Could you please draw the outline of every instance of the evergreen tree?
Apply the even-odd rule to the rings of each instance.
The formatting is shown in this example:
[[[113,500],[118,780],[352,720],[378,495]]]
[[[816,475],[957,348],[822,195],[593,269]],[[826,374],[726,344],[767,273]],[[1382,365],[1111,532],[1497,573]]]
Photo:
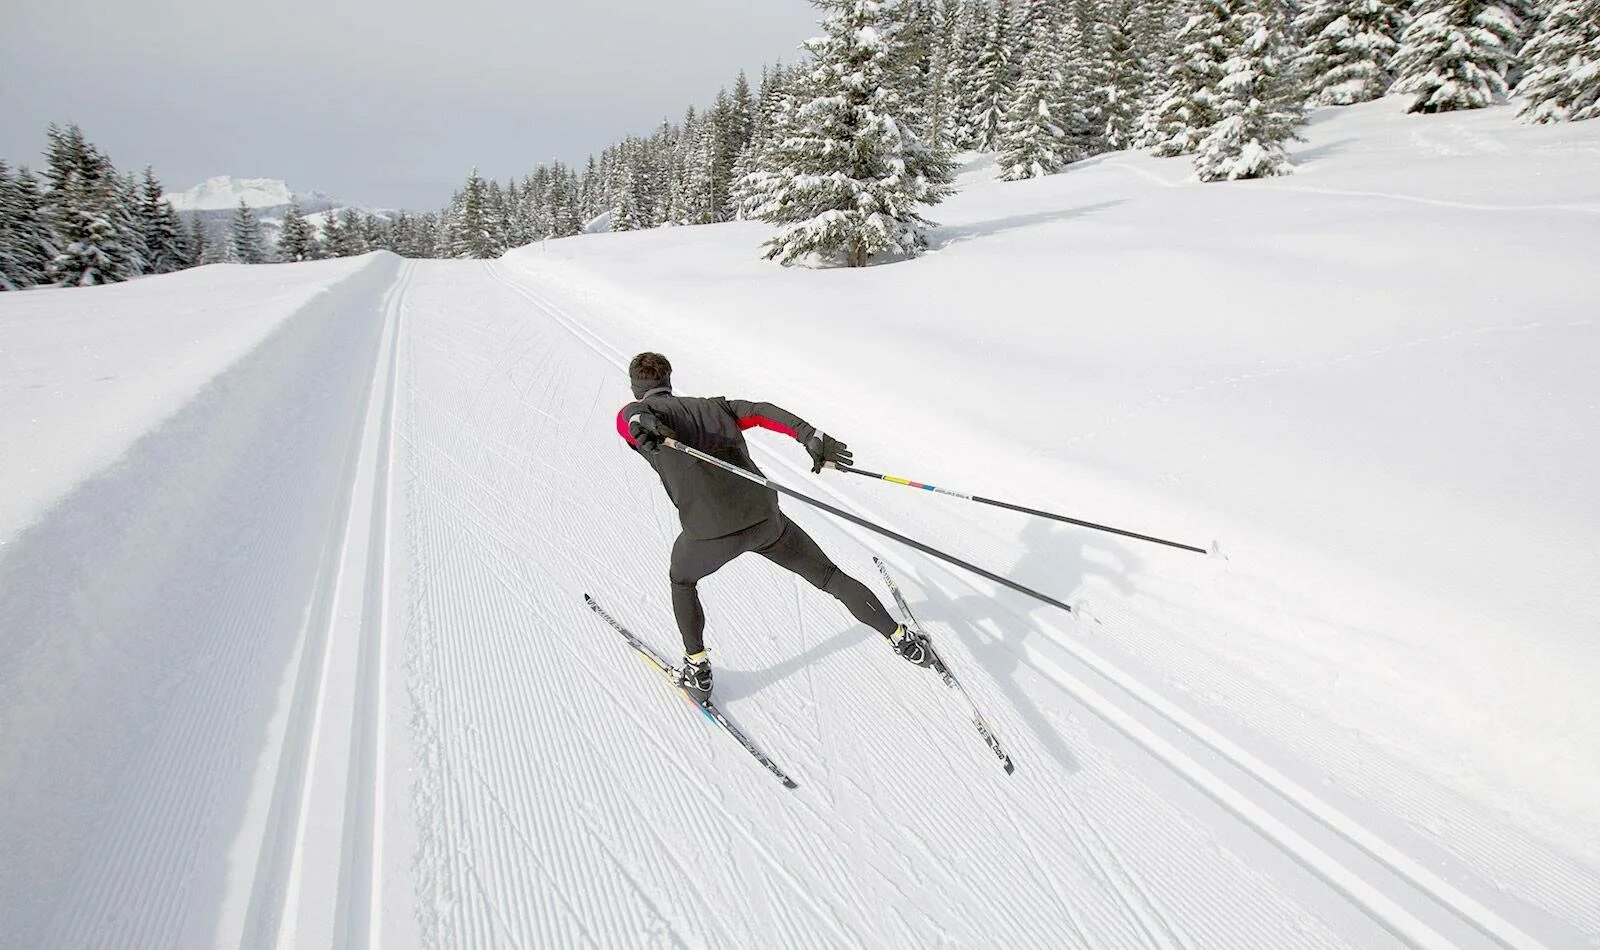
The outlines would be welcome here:
[[[1013,59],[1015,39],[1012,34],[1012,13],[1010,0],[997,0],[990,26],[987,42],[976,66],[972,79],[976,93],[971,120],[971,147],[981,151],[994,151],[998,145],[1001,125],[1014,92],[1016,67]]]
[[[1401,36],[1401,46],[1390,65],[1398,77],[1392,90],[1416,95],[1409,112],[1432,113],[1484,107],[1507,95],[1506,72],[1510,54],[1519,38],[1515,19],[1500,0],[1420,0],[1416,18]]]
[[[1056,21],[1047,10],[1053,0],[1029,0],[1026,16],[1033,38],[1018,84],[1000,130],[999,139],[1001,178],[1009,181],[1049,175],[1082,156],[1063,127],[1052,114],[1052,105],[1064,102],[1061,56],[1056,42],[1059,38]]]
[[[1295,21],[1295,28],[1305,41],[1295,66],[1309,85],[1309,102],[1320,105],[1344,105],[1376,99],[1386,94],[1394,79],[1389,64],[1398,48],[1398,39],[1405,25],[1400,4],[1390,0],[1311,0]]]
[[[208,237],[205,229],[198,216],[191,216],[189,227],[183,248],[185,255],[184,261],[186,267],[197,267],[207,262],[207,251]]]
[[[949,194],[954,169],[948,157],[917,138],[914,128],[900,120],[904,108],[894,82],[898,36],[905,14],[898,0],[814,0],[827,13],[821,25],[825,35],[806,44],[814,63],[805,89],[809,98],[798,108],[787,136],[769,151],[765,168],[752,174],[753,215],[781,227],[767,245],[767,256],[789,264],[809,254],[841,258],[850,266],[864,266],[875,253],[913,254],[925,247],[923,205],[936,204]]]
[[[497,246],[488,198],[488,187],[473,168],[465,187],[460,194],[459,207],[447,250],[450,257],[485,259],[496,257],[502,252]]]
[[[1541,21],[1537,30],[1521,53],[1525,71],[1516,92],[1527,99],[1520,113],[1524,118],[1540,123],[1567,120],[1582,120],[1600,117],[1600,0],[1555,0]]]
[[[319,229],[320,235],[315,252],[318,258],[337,258],[343,256],[346,241],[340,230],[337,212],[331,208],[321,213],[322,220]]]
[[[1100,66],[1098,74],[1100,80],[1096,93],[1099,115],[1098,132],[1107,148],[1115,150],[1129,147],[1133,141],[1150,78],[1150,65],[1139,35],[1139,7],[1135,0],[1108,0],[1100,8],[1095,28]]]
[[[0,162],[0,280],[10,285],[10,289],[20,289],[48,282],[48,268],[58,252],[54,236],[45,218],[44,201],[38,181],[29,169],[22,167],[13,178]]]
[[[147,272],[157,274],[168,273],[183,269],[187,264],[180,222],[169,201],[165,199],[163,189],[152,168],[146,166],[138,198],[138,219],[145,246]]]
[[[952,144],[959,149],[976,148],[979,128],[974,118],[982,113],[984,89],[982,81],[991,32],[992,10],[985,0],[959,0],[955,21],[949,81],[951,86],[954,112],[952,119]]]
[[[360,211],[354,208],[346,208],[341,213],[338,231],[340,238],[339,256],[346,257],[362,255],[374,249],[369,242],[369,235]]]
[[[301,262],[314,259],[317,255],[316,241],[312,228],[305,218],[295,197],[291,196],[291,202],[286,212],[278,239],[279,259],[288,262]]]
[[[933,14],[933,43],[929,53],[926,120],[927,124],[926,137],[930,144],[941,149],[949,149],[955,146],[960,98],[960,76],[957,26],[960,14],[959,0],[944,0]]]
[[[1193,165],[1202,181],[1260,178],[1288,173],[1291,169],[1284,144],[1296,138],[1295,128],[1302,120],[1301,96],[1286,56],[1288,46],[1284,20],[1272,0],[1231,0],[1220,39],[1225,46],[1224,76],[1216,86],[1214,104],[1218,120],[1198,145]]]
[[[1176,51],[1170,60],[1159,95],[1155,96],[1141,116],[1135,144],[1165,157],[1192,153],[1218,120],[1216,97],[1218,86],[1227,75],[1226,64],[1230,52],[1224,39],[1228,19],[1239,5],[1229,0],[1197,0],[1195,11],[1175,35]]]
[[[12,291],[30,286],[36,282],[33,275],[27,272],[23,263],[21,247],[23,242],[20,232],[20,195],[6,163],[0,159],[0,291]]]
[[[87,286],[123,280],[135,275],[127,267],[132,251],[122,245],[121,213],[122,183],[104,155],[86,141],[76,124],[62,128],[51,124],[47,133],[49,144],[47,150],[49,189],[45,196],[46,221],[56,236],[57,254],[48,267],[48,279],[63,286]]]
[[[260,225],[253,211],[242,197],[230,223],[230,238],[233,261],[245,264],[255,264],[264,263],[265,257],[261,243]]]

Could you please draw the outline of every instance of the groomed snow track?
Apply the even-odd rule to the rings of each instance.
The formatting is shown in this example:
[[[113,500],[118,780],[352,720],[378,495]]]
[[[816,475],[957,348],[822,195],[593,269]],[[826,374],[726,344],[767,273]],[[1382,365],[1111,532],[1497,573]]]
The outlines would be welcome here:
[[[663,578],[676,519],[650,473],[614,435],[630,340],[608,338],[583,302],[509,264],[376,260],[286,325],[114,469],[0,555],[0,580],[45,595],[0,600],[0,621],[31,633],[1,684],[26,688],[32,671],[74,664],[85,675],[6,709],[7,738],[0,787],[28,821],[1,824],[0,946],[1078,946],[1242,947],[1579,945],[1600,939],[1594,871],[1466,812],[1458,835],[1502,850],[1517,873],[1493,873],[1334,789],[1317,787],[1283,750],[1251,748],[1100,648],[1094,627],[1135,628],[1160,640],[1159,624],[1103,594],[1077,622],[786,502],[786,509],[849,571],[872,584],[871,555],[882,554],[1018,765],[1005,776],[942,684],[898,660],[832,602],[756,558],[741,559],[704,584],[721,706],[800,783],[788,792],[661,684],[582,604],[586,590],[663,651],[675,645]],[[909,499],[809,476],[795,447],[772,439],[760,458],[769,475],[873,519],[920,530]],[[979,516],[937,538],[995,560]],[[145,584],[96,585],[149,555]],[[52,737],[89,736],[82,756],[62,756]],[[84,547],[111,519],[113,543]]]

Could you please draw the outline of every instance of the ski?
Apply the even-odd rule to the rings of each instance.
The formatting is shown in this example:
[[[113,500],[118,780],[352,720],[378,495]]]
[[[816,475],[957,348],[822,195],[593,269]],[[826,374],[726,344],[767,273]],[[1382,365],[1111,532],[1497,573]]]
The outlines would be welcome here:
[[[779,780],[787,788],[797,788],[797,784],[761,750],[711,702],[698,702],[680,687],[680,691],[693,706],[737,740],[744,749]],[[585,602],[595,613],[625,639],[627,643],[661,674],[676,686],[680,671],[612,616],[589,595],[584,594]]]
[[[881,558],[874,557],[874,561],[896,604],[911,629],[925,638],[934,661],[934,668],[942,677],[946,685],[958,691],[971,709],[973,724],[989,748],[1001,762],[1006,773],[1014,774],[1014,765],[1009,755],[1005,751],[975,703],[934,646],[932,640],[916,619],[898,586]]]

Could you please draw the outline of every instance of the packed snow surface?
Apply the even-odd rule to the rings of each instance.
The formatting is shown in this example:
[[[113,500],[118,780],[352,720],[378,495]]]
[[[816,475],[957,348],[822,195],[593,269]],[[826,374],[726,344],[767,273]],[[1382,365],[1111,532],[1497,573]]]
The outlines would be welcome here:
[[[1594,252],[1600,245],[1600,123],[1527,128],[1506,109],[1416,118],[1389,101],[1317,113],[1289,179],[1200,185],[1184,161],[1106,154],[1044,180],[1002,185],[986,157],[971,160],[925,258],[858,270],[781,269],[757,259],[766,228],[752,223],[585,236],[514,251],[498,262],[401,262],[385,254],[334,264],[217,268],[97,290],[0,296],[5,484],[0,590],[0,946],[1348,946],[1573,946],[1600,943],[1600,594]],[[878,587],[871,555],[881,554],[1018,766],[1005,776],[950,689],[900,660],[828,598],[753,557],[703,583],[719,703],[800,785],[789,792],[675,694],[582,604],[588,592],[664,653],[676,650],[665,576],[676,518],[652,473],[615,435],[627,357],[644,348],[668,353],[680,391],[773,400],[850,443],[862,467],[1197,544],[1216,553],[1190,554],[835,472],[814,479],[798,445],[757,433],[758,460],[773,478],[1073,603],[1069,615],[786,500],[783,507],[848,571]]]

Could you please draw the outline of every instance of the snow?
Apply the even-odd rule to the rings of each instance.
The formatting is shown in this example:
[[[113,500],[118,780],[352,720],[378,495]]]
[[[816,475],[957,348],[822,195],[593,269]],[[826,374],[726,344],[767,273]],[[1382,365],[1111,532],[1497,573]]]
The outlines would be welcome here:
[[[0,510],[0,945],[750,946],[1570,946],[1600,941],[1600,707],[1591,688],[1600,672],[1594,288],[1582,278],[1600,238],[1600,125],[1523,126],[1509,108],[1412,117],[1393,99],[1316,114],[1287,178],[1201,185],[1186,160],[1106,154],[1044,179],[1001,184],[990,156],[968,162],[924,257],[866,269],[782,269],[758,259],[769,228],[749,223],[586,235],[516,250],[498,262],[363,260],[204,270],[97,289],[0,297],[0,456],[7,493]],[[809,467],[792,442],[753,436],[771,477],[1073,603],[1069,616],[785,500],[784,507],[848,571],[877,587],[870,556],[881,554],[1018,766],[1006,777],[938,679],[911,668],[805,583],[745,557],[703,584],[720,704],[800,785],[789,792],[667,689],[581,602],[589,592],[660,650],[676,648],[664,576],[675,518],[653,475],[614,434],[627,356],[654,347],[672,357],[680,390],[772,399],[848,442],[863,467],[1211,547],[1197,556]]]
[[[303,268],[252,268],[239,265],[210,265],[159,280],[142,280],[66,293],[48,290],[0,296],[0,404],[0,476],[7,488],[0,500],[0,545],[6,544],[68,492],[122,455],[135,440],[167,419],[221,372],[254,349],[289,316],[369,262],[368,258],[322,262]]]

